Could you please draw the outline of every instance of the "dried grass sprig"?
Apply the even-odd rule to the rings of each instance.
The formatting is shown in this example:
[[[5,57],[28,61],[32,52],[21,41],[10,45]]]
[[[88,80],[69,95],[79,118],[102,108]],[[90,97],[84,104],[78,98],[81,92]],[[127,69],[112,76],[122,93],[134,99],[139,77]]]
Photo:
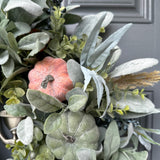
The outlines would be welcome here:
[[[119,77],[120,78],[113,78],[112,80],[114,84],[117,84],[118,88],[121,89],[133,89],[137,87],[141,87],[144,86],[142,87],[152,86],[159,81],[160,81],[160,71],[154,70],[156,71],[150,72],[146,72],[135,74],[131,74]]]

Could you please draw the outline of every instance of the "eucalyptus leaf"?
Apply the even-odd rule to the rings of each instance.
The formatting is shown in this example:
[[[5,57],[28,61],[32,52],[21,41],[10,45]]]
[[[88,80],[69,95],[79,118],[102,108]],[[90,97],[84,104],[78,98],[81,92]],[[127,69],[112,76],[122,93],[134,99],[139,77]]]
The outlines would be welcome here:
[[[4,74],[6,78],[7,78],[12,75],[12,74],[14,70],[15,65],[13,59],[9,58],[9,59],[5,64],[1,65],[3,74]]]
[[[12,1],[14,0],[9,0],[9,1],[4,9],[5,13],[6,12],[15,8],[21,8],[28,12],[29,13],[36,17],[40,16],[43,12],[41,7],[37,4],[30,0],[22,0],[24,1],[20,0],[16,0]]]
[[[80,149],[76,151],[76,155],[78,159],[79,160],[96,160],[96,154],[95,150],[87,149],[88,148],[84,149]]]
[[[74,85],[75,85],[76,82],[82,82],[83,83],[84,82],[84,78],[83,74],[81,70],[80,64],[75,61],[76,60],[71,59],[67,61],[67,69],[69,76],[71,79]]]
[[[22,22],[15,22],[16,29],[14,29],[13,33],[15,37],[17,37],[21,35],[23,35],[30,32],[31,31],[31,27],[26,23]]]
[[[33,33],[26,36],[21,39],[20,40],[18,43],[20,49],[25,50],[33,50],[36,44],[37,40],[44,45],[46,45],[48,42],[50,38],[48,34],[44,32],[36,32],[38,33]]]
[[[121,109],[122,109],[126,108],[124,107],[128,105],[129,106],[129,110],[130,112],[141,113],[149,113],[154,111],[155,107],[155,106],[150,99],[146,98],[146,96],[143,100],[140,95],[133,95],[133,94],[128,92],[126,96],[122,97],[120,100],[116,101],[116,106]]]
[[[68,109],[69,107],[70,111],[75,112],[82,111],[84,108],[87,102],[88,98],[86,95],[72,95],[69,99],[68,104]]]
[[[62,107],[63,109],[63,106],[61,102],[57,99],[54,97],[48,95],[42,92],[35,90],[28,89],[27,92],[27,98],[31,105],[35,106],[36,108],[37,109],[43,112],[47,113],[54,112],[61,109]]]
[[[60,126],[62,122],[61,116],[57,115],[59,114],[53,113],[50,115],[49,115],[45,121],[44,126],[44,132],[45,134],[49,134],[52,133],[52,132],[57,130]]]
[[[143,58],[141,59],[137,59],[129,61],[118,66],[110,73],[110,75],[112,78],[115,77],[122,76],[135,73],[151,67],[157,64],[158,64],[158,60],[154,58]]]
[[[120,137],[118,127],[116,121],[112,121],[107,129],[105,134],[104,149],[104,160],[109,160],[114,153],[119,149],[120,145]]]
[[[9,55],[7,50],[6,50],[1,53],[0,54],[0,65],[1,65],[5,64],[8,60],[9,59]]]
[[[32,111],[30,107],[27,105],[20,103],[18,104],[4,105],[4,109],[6,110],[8,114],[18,117],[22,117],[27,116],[33,117]]]
[[[18,124],[17,129],[17,134],[18,138],[24,145],[28,145],[32,142],[33,136],[33,122],[31,118],[29,117],[27,117],[27,118],[23,120]]]

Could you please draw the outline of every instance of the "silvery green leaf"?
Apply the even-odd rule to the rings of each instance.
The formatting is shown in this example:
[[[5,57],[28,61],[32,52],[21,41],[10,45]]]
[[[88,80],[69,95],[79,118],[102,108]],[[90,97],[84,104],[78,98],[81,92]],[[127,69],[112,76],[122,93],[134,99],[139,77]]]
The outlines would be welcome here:
[[[15,8],[21,8],[23,9],[32,15],[36,17],[40,16],[43,12],[41,7],[37,4],[30,0],[22,0],[24,1],[20,0],[16,0],[12,1],[14,0],[9,0],[9,1],[4,9],[5,13],[6,12]]]
[[[109,160],[114,153],[119,149],[120,145],[120,137],[118,127],[116,121],[112,121],[107,129],[105,134],[104,149],[104,160]]]
[[[71,90],[67,92],[66,96],[67,102],[71,96],[76,95],[83,95],[87,96],[87,92],[86,94],[82,89],[82,88],[77,87],[75,88],[74,88]]]
[[[84,78],[83,74],[81,70],[80,64],[75,61],[76,60],[71,59],[67,61],[67,69],[69,76],[71,79],[74,85],[75,85],[76,82],[82,82],[83,83],[84,82]]]
[[[2,21],[1,19],[0,26],[0,27],[4,28],[4,30],[9,22],[9,19],[3,19]]]
[[[88,37],[87,41],[84,48],[83,49],[81,54],[80,61],[81,65],[84,65],[85,66],[87,62],[89,56],[95,52],[96,42],[97,44],[97,39],[99,32],[101,26],[104,19],[106,15],[106,12],[102,12],[98,13],[98,14],[94,16],[93,20],[95,21],[90,24],[91,25],[92,25],[91,29],[90,34]]]
[[[15,38],[13,33],[9,32],[8,35],[8,41],[11,48],[16,52],[20,49],[18,49],[18,44]]]
[[[19,104],[4,105],[4,107],[8,114],[18,117],[22,117],[27,116],[33,117],[32,111],[30,107],[27,105],[19,103]]]
[[[26,36],[21,39],[20,40],[18,43],[20,49],[25,50],[33,50],[36,44],[36,41],[39,40],[39,42],[45,45],[47,44],[50,38],[48,34],[44,32],[36,32],[38,33],[33,33]]]
[[[45,47],[45,44],[41,43],[38,38],[35,43],[34,49],[31,51],[27,57],[28,59],[30,56],[34,56],[36,54]]]
[[[68,103],[68,107],[67,107],[70,111],[75,112],[82,111],[84,108],[87,102],[88,98],[86,95],[82,95],[76,94],[78,95],[73,95],[69,98]]]
[[[127,146],[131,138],[134,131],[133,124],[131,123],[129,123],[128,128],[128,132],[126,137],[121,137],[120,142],[120,148],[123,148]]]
[[[69,5],[67,6],[66,7],[66,11],[68,12],[76,8],[80,7],[80,5]]]
[[[15,37],[17,37],[24,34],[29,33],[31,31],[31,27],[26,23],[22,22],[15,22],[16,29],[14,29],[13,33]]]
[[[113,77],[111,78],[115,77],[122,76],[126,75],[131,74],[142,71],[143,70],[151,67],[157,64],[158,64],[158,60],[154,58],[143,58],[141,59],[137,59],[129,61],[118,66],[110,73],[110,77]]]
[[[106,16],[103,22],[101,27],[105,27],[104,28],[108,26],[111,22],[114,16],[112,12],[107,12]]]
[[[150,151],[151,149],[151,144],[149,142],[145,141],[145,140],[140,134],[138,137],[139,142],[146,148],[146,150]]]
[[[139,113],[149,113],[154,111],[155,107],[155,106],[150,99],[146,98],[146,96],[143,100],[140,95],[132,95],[132,93],[128,92],[126,96],[122,97],[120,100],[116,101],[116,106],[121,109],[122,109],[126,108],[124,107],[128,105],[129,106],[129,110],[130,112]]]
[[[7,50],[3,51],[5,52],[0,53],[0,65],[1,65],[5,64],[8,60],[9,59],[9,55]]]
[[[160,143],[157,142],[152,139],[142,128],[138,127],[134,129],[136,130],[135,131],[138,136],[142,136],[145,141],[151,143],[151,144],[155,144],[159,146],[160,146]]]
[[[42,9],[44,8],[48,8],[47,3],[46,5],[46,0],[31,0],[34,2],[39,5]]]
[[[27,117],[27,118],[23,120],[18,124],[17,129],[17,134],[18,138],[23,144],[28,145],[32,142],[33,136],[33,122],[31,118],[29,117]]]
[[[3,41],[6,45],[9,45],[8,40],[8,34],[6,30],[4,28],[0,27],[0,36]]]
[[[115,64],[115,63],[120,57],[122,52],[120,48],[117,46],[113,49],[114,51],[112,54],[112,56],[109,63],[110,63],[111,66]]]
[[[12,48],[8,46],[7,49],[10,56],[11,57],[17,62],[21,64],[22,62],[20,57],[17,53],[17,52],[12,49]]]
[[[99,134],[100,132],[99,141],[99,145],[100,147],[105,138],[106,128],[102,127],[99,127]]]
[[[13,59],[9,58],[9,59],[5,64],[1,65],[3,74],[4,74],[6,78],[7,78],[12,75],[12,74],[14,70],[15,65]]]
[[[149,133],[153,133],[159,135],[160,135],[160,129],[156,129],[146,128],[140,127],[140,128]]]
[[[107,102],[105,111],[101,117],[102,118],[106,113],[108,107],[110,103],[109,89],[108,88],[104,79],[94,71],[92,69],[92,71],[82,66],[81,65],[81,69],[84,75],[85,80],[84,83],[84,91],[85,91],[87,87],[91,80],[92,79],[93,79],[96,85],[97,93],[97,101],[98,107],[100,107],[101,99],[102,101],[102,96],[104,92],[104,88],[105,90],[106,96],[106,100]]]
[[[118,160],[147,160],[148,156],[148,152],[146,151],[137,152],[132,150],[126,150],[128,149],[124,150],[123,150],[119,152],[119,156]]]
[[[56,98],[51,96],[39,91],[35,90],[28,89],[27,94],[27,98],[31,105],[35,106],[37,109],[43,112],[47,113],[54,112],[62,108],[63,106],[61,102],[57,99]]]
[[[62,120],[61,116],[57,115],[59,114],[53,113],[49,115],[45,121],[44,126],[44,132],[45,134],[49,134],[58,129],[60,126],[62,122]]]
[[[104,63],[104,62],[109,55],[111,50],[117,45],[122,37],[125,33],[131,26],[132,24],[130,24],[130,23],[126,25],[121,28],[117,31],[115,32],[110,36],[102,43],[96,48],[94,54],[90,52],[89,54],[88,52],[87,65],[88,66],[92,66],[92,68],[96,68],[97,67],[103,63]]]
[[[155,108],[152,112],[146,113],[140,113],[130,112],[128,111],[126,115],[125,113],[122,117],[121,115],[121,118],[126,119],[138,118],[142,117],[153,114],[160,113],[160,110]]]
[[[95,150],[92,150],[87,148],[85,149],[80,149],[76,151],[76,155],[78,159],[79,160],[96,160],[96,154]]]

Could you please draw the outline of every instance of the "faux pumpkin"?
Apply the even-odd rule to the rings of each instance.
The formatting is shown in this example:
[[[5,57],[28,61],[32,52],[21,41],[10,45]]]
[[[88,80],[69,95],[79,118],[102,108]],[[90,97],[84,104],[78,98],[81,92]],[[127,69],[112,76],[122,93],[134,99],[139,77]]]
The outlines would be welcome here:
[[[99,132],[98,127],[96,126],[94,118],[91,115],[80,112],[72,113],[74,112],[64,112],[59,118],[61,119],[61,123],[59,128],[46,136],[46,143],[49,148],[50,148],[52,153],[54,154],[57,159],[70,160],[77,160],[76,153],[77,150],[83,148],[95,149],[96,150],[98,146]],[[55,123],[57,122],[52,122]]]
[[[67,67],[66,63],[63,59],[59,58],[54,58],[47,56],[49,57],[45,57],[42,61],[37,62],[34,67],[29,73],[28,77],[30,82],[29,84],[29,88],[34,90],[38,90],[56,98],[60,100],[61,101],[65,100],[65,96],[67,92],[73,88],[73,84],[69,76],[67,71]]]

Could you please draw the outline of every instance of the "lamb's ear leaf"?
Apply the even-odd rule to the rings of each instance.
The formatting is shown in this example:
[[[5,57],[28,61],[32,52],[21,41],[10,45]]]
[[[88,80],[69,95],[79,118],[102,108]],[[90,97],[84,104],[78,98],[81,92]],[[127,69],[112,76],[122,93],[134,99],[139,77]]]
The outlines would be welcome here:
[[[66,11],[68,12],[76,8],[80,7],[80,5],[69,5],[71,6],[66,6]]]
[[[1,65],[5,64],[8,60],[9,59],[9,55],[8,50],[6,50],[0,54],[0,65]]]
[[[106,60],[109,55],[111,50],[117,45],[122,37],[125,33],[131,26],[132,24],[130,23],[128,24],[127,24],[115,32],[111,35],[102,43],[95,49],[95,53],[94,54],[88,53],[87,66],[92,66],[90,67],[95,68],[97,67]]]
[[[116,105],[121,109],[122,109],[126,108],[124,107],[128,105],[129,106],[129,110],[130,112],[139,113],[146,113],[146,114],[154,111],[155,110],[155,106],[151,100],[145,97],[144,98],[143,100],[140,95],[131,95],[133,94],[129,92],[127,95],[120,99],[121,100],[116,101]]]
[[[36,17],[40,16],[43,12],[41,6],[40,6],[32,1],[30,0],[20,1],[22,0],[16,0],[12,1],[14,0],[9,0],[5,8],[4,9],[5,12],[9,11],[16,8],[21,8],[23,9],[32,15]]]
[[[34,50],[37,40],[44,45],[46,45],[48,42],[50,38],[48,34],[44,32],[35,32],[37,33],[33,33],[26,36],[21,39],[20,40],[18,43],[20,49],[25,50]]]
[[[88,60],[88,55],[89,55],[95,52],[96,42],[97,44],[97,39],[100,29],[101,26],[104,19],[106,15],[106,12],[101,12],[94,17],[94,22],[91,22],[90,27],[91,31],[89,36],[88,37],[86,44],[82,51],[81,55],[80,60],[81,65],[85,65],[84,66],[86,65],[87,58]]]
[[[27,92],[27,98],[31,105],[35,106],[36,108],[37,109],[43,112],[47,113],[54,112],[62,108],[63,108],[63,104],[57,99],[51,96],[39,91],[35,90],[28,89]]]
[[[131,74],[142,71],[143,70],[151,67],[157,64],[158,64],[158,60],[154,58],[144,58],[140,59],[137,59],[129,61],[118,66],[110,73],[110,75],[112,78],[115,77],[122,76],[126,75]]]
[[[23,144],[28,145],[32,142],[33,136],[33,122],[31,118],[29,117],[27,117],[27,118],[23,120],[18,124],[17,129],[17,135],[19,139]]]
[[[1,65],[3,74],[4,74],[6,78],[7,78],[12,75],[12,74],[14,70],[15,66],[14,62],[12,58],[9,58],[9,59],[5,64]]]
[[[120,137],[118,127],[116,121],[112,121],[107,129],[105,134],[104,147],[104,160],[109,160],[113,154],[117,151],[118,151],[118,150],[120,146]]]

